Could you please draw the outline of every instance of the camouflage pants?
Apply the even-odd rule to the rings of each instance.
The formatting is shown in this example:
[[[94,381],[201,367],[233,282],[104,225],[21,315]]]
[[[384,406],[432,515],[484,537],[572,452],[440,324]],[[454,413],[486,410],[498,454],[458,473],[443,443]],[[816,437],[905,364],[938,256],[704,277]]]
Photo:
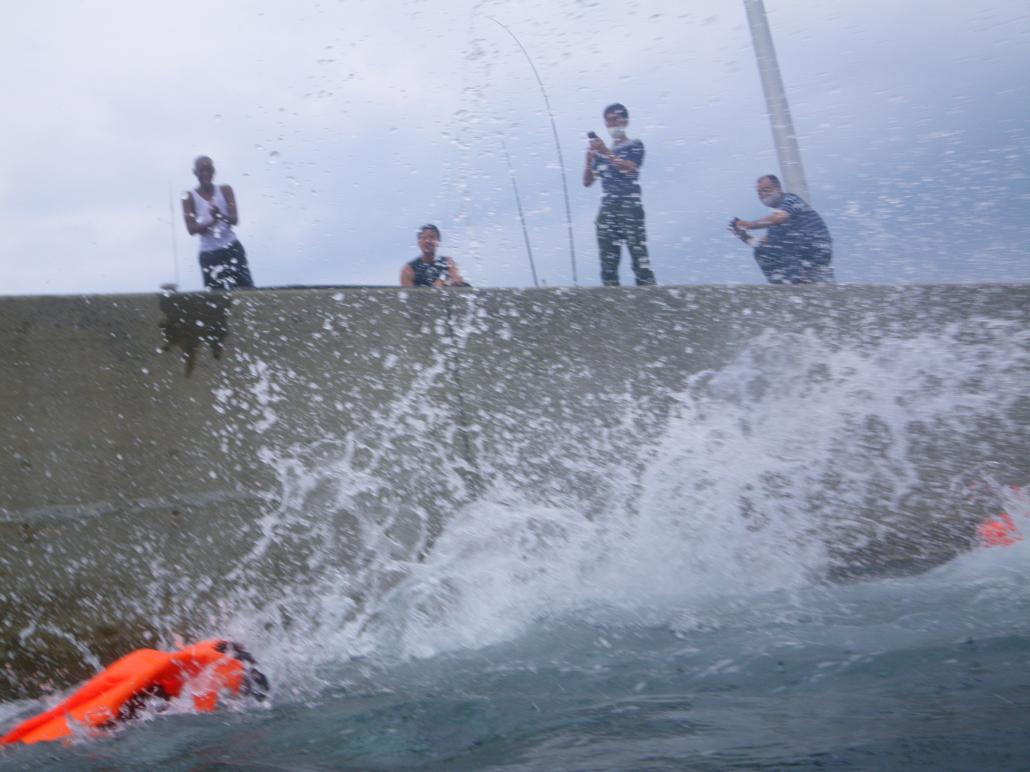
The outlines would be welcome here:
[[[619,286],[619,269],[621,242],[625,243],[632,260],[632,267],[638,286],[657,284],[651,267],[647,247],[644,210],[638,199],[612,199],[603,201],[595,222],[600,256],[602,281],[605,286]]]

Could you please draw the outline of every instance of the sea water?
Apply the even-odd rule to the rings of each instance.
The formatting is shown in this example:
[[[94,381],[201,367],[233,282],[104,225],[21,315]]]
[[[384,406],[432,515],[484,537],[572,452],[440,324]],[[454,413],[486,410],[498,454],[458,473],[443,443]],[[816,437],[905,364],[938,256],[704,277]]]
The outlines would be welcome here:
[[[303,697],[276,696],[268,706],[244,705],[210,716],[160,714],[103,739],[4,751],[0,761],[4,768],[119,769],[334,769],[637,769],[824,768],[1025,769],[1030,761],[1030,582],[1028,541],[1010,547],[978,551],[920,577],[714,597],[701,604],[642,598],[637,609],[594,604],[540,620],[509,640],[408,660],[361,657],[324,665],[317,674],[319,686]],[[26,706],[4,705],[4,723]]]
[[[1030,769],[1030,539],[988,548],[970,538],[937,564],[881,562],[890,571],[847,571],[856,551],[835,552],[837,524],[888,521],[919,490],[918,448],[930,431],[964,440],[980,421],[1008,422],[1026,391],[1026,333],[1015,327],[990,345],[966,328],[859,351],[833,349],[806,335],[763,339],[719,372],[701,374],[683,391],[660,436],[616,468],[577,470],[613,491],[605,508],[575,492],[562,496],[498,475],[474,503],[452,513],[440,533],[415,556],[389,537],[401,513],[359,522],[361,553],[348,571],[327,566],[312,583],[292,588],[274,603],[236,607],[212,633],[240,640],[252,650],[274,686],[270,701],[234,703],[211,715],[197,715],[178,701],[98,738],[0,750],[2,769],[501,769],[556,770],[823,768]],[[316,534],[335,507],[377,500],[376,484],[342,441],[267,455],[281,470],[283,505],[265,519],[267,540],[255,548],[254,563],[284,534]],[[1028,493],[968,447],[957,443],[953,453],[969,455],[971,465],[948,483],[972,510],[989,500],[997,509],[968,513],[974,522],[1004,509],[1024,534],[1030,532]],[[0,704],[0,727],[55,702],[50,700]],[[924,531],[903,533],[907,556],[944,523],[929,509]]]

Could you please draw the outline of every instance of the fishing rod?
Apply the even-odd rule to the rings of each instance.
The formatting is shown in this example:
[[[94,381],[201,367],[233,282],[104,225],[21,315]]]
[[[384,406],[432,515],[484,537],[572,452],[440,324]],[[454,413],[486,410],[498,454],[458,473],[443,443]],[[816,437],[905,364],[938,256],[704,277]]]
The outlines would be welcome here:
[[[527,228],[520,196],[517,185],[515,174],[506,145],[502,137],[501,142],[509,173],[512,184],[525,243],[534,286],[539,287],[538,281]]]
[[[174,283],[171,286],[177,290],[180,282],[178,257],[177,252],[176,225],[176,215],[174,203],[173,184],[169,180],[168,187],[168,191],[170,218],[170,222],[172,254]]]
[[[471,227],[469,182],[470,164],[467,159],[470,144],[465,134],[464,118],[477,111],[477,104],[466,104],[470,93],[476,93],[469,86],[471,77],[467,63],[471,58],[467,56],[462,72],[459,94],[459,109],[452,117],[449,129],[445,135],[449,138],[450,151],[446,159],[444,177],[433,198],[434,209],[442,206],[444,218],[463,234],[466,245],[469,241],[468,235]],[[474,32],[478,7],[480,2],[469,9],[467,38],[474,47],[476,42]],[[475,271],[482,272],[482,250],[476,249],[474,253]]]
[[[566,179],[566,171],[554,114],[544,85],[535,65],[524,46],[514,33],[505,25],[496,19],[488,16],[487,18],[495,23],[507,32],[520,48],[531,68],[541,91],[549,117],[555,142],[561,176],[565,207],[573,282],[574,286],[578,286],[578,282],[570,203]]]

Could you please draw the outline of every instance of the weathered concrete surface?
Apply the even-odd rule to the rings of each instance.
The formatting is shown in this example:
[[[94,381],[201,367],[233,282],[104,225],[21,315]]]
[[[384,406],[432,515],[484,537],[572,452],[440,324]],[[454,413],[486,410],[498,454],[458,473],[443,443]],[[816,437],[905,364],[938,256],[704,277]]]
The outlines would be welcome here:
[[[452,512],[505,480],[543,497],[574,497],[587,516],[626,495],[611,470],[639,463],[639,449],[659,437],[698,374],[718,370],[763,335],[811,335],[830,348],[863,350],[952,328],[957,345],[1027,330],[1030,286],[961,286],[711,287],[635,289],[415,292],[388,289],[275,291],[217,295],[0,298],[0,695],[33,693],[50,677],[59,683],[85,675],[93,654],[106,659],[155,635],[205,633],[242,604],[265,604],[326,581],[351,582],[356,602],[388,580],[372,571],[377,553],[388,549],[398,561],[419,560]],[[1003,482],[1026,483],[1029,399],[1003,393],[1004,411],[955,437],[954,427],[913,426],[906,437],[918,492],[896,490],[872,473],[859,491],[848,481],[827,479],[824,489],[847,491],[847,497],[809,496],[813,518],[847,520],[849,528],[834,537],[842,577],[940,564],[970,543],[975,520],[953,490],[963,469],[990,463]],[[875,437],[861,446],[875,464],[885,452]],[[884,531],[884,508],[897,520]]]

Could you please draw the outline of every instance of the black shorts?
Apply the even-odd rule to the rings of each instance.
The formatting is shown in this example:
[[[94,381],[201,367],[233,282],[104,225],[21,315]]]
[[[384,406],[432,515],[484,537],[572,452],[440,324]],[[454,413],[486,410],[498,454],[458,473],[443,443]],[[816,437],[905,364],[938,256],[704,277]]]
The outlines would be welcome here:
[[[214,289],[229,290],[239,288],[250,288],[254,287],[243,246],[238,240],[226,247],[220,249],[199,253],[199,260],[206,289]]]

